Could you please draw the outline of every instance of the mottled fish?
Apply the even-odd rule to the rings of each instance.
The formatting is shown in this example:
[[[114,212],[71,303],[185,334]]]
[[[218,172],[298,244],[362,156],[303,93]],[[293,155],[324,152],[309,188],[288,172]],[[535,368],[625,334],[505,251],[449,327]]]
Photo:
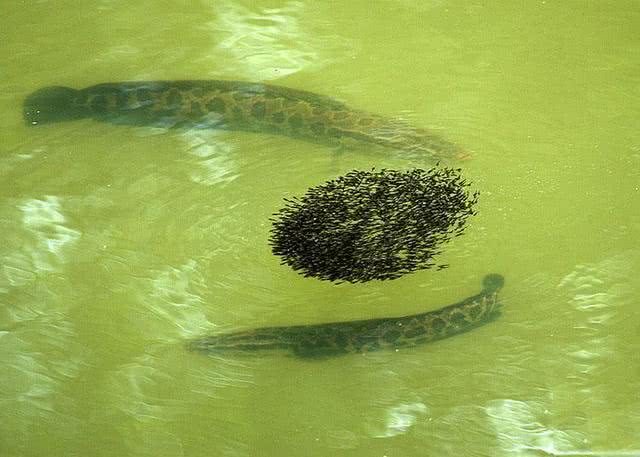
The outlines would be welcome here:
[[[343,103],[329,97],[291,88],[251,82],[212,80],[181,80],[175,81],[137,81],[100,84],[78,90],[67,87],[54,86],[42,88],[28,96],[24,103],[24,118],[28,125],[34,125],[85,118],[89,118],[123,124],[191,127],[195,126],[272,133],[330,145],[341,145],[352,140],[399,150],[421,153],[437,159],[462,158],[467,155],[462,149],[427,130],[415,128],[401,121],[350,108]]]
[[[499,314],[498,292],[503,287],[504,281],[503,276],[496,274],[491,274],[484,277],[482,291],[478,294],[467,298],[458,303],[432,311],[408,316],[307,325],[272,327],[259,328],[251,330],[217,335],[191,341],[188,345],[191,350],[219,353],[234,351],[244,352],[263,350],[287,350],[299,357],[309,358],[333,356],[352,353],[363,353],[385,349],[393,349],[409,347],[446,338],[469,330],[490,321]]]

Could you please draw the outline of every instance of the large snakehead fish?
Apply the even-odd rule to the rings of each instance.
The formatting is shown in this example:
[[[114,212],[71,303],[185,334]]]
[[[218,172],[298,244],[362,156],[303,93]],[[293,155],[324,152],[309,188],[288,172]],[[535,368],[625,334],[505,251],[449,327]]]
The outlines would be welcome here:
[[[46,123],[88,118],[130,125],[143,125],[197,127],[208,127],[278,134],[324,144],[343,145],[353,140],[404,151],[423,153],[436,159],[461,158],[467,155],[462,149],[427,130],[414,128],[404,122],[353,109],[332,98],[305,91],[267,84],[236,81],[210,80],[180,80],[176,81],[137,81],[99,84],[79,90],[57,86],[45,87],[29,95],[24,102],[24,118],[28,125],[38,125]]]
[[[191,341],[188,346],[191,350],[219,353],[234,351],[241,352],[264,350],[288,350],[297,356],[307,358],[326,357],[352,353],[362,353],[386,349],[396,349],[414,346],[446,338],[469,330],[490,321],[499,314],[498,293],[504,283],[503,276],[496,274],[491,274],[484,277],[482,291],[478,294],[467,298],[458,303],[427,312],[408,316],[306,325],[256,328],[251,330],[217,335]]]

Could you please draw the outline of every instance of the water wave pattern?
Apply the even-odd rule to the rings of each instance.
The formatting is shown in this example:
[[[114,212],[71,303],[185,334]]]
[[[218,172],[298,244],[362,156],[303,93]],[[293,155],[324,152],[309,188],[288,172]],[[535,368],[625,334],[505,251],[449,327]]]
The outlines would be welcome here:
[[[194,182],[208,186],[229,184],[240,176],[239,167],[234,157],[233,150],[230,144],[223,142],[224,132],[213,130],[206,131],[195,129],[189,129],[181,135],[186,150],[192,158],[190,161],[194,166],[190,173],[190,179]]]
[[[188,450],[194,442],[186,442],[173,426],[187,418],[191,419],[201,414],[206,421],[206,404],[216,404],[219,412],[219,421],[211,431],[216,437],[216,446],[237,450],[242,449],[245,444],[222,432],[229,425],[225,417],[232,416],[231,410],[237,410],[240,406],[226,400],[229,395],[245,395],[244,389],[254,387],[254,366],[227,360],[218,360],[204,367],[195,367],[184,360],[184,352],[167,350],[166,346],[156,346],[122,364],[112,371],[100,388],[107,402],[111,426],[115,428],[128,452],[142,456],[170,455],[175,456],[194,455]]]
[[[169,400],[161,391],[162,387],[172,383],[175,377],[162,362],[162,358],[148,350],[146,353],[133,358],[130,362],[122,364],[112,372],[102,390],[109,401],[108,406],[112,416],[118,416],[115,426],[122,437],[128,451],[140,456],[163,455],[181,456],[185,455],[182,441],[176,434],[169,431],[167,424],[173,422],[182,413],[186,406],[181,402]]]
[[[416,402],[414,403],[402,403],[392,406],[386,412],[385,424],[384,429],[373,436],[379,438],[386,438],[404,434],[414,427],[419,420],[423,419],[428,415],[429,411],[428,407],[423,402]]]
[[[607,382],[613,370],[620,366],[629,371],[628,362],[622,361],[621,347],[625,347],[624,333],[616,333],[625,318],[622,314],[631,312],[635,294],[633,270],[637,271],[637,253],[629,253],[611,257],[599,262],[578,265],[561,279],[557,286],[559,301],[553,305],[557,312],[547,337],[557,340],[556,357],[542,364],[552,363],[554,367],[542,394],[526,399],[497,399],[489,402],[485,408],[489,422],[495,431],[497,443],[502,452],[516,456],[566,455],[640,456],[640,449],[629,448],[615,449],[607,448],[611,438],[615,433],[619,442],[634,442],[635,437],[625,435],[625,428],[630,432],[640,426],[640,416],[615,409],[611,401],[614,397]],[[617,427],[615,423],[626,423],[624,428]],[[601,411],[611,411],[603,417]]]
[[[508,399],[501,399],[490,402],[486,407],[486,413],[496,433],[497,440],[501,451],[513,455],[527,457],[540,455],[540,451],[556,456],[559,449],[574,449],[584,443],[586,436],[580,432],[560,430],[549,425],[550,413],[542,403],[533,401],[523,401]]]
[[[504,399],[491,402],[486,408],[486,412],[497,433],[497,440],[503,454],[521,457],[558,456],[591,456],[614,457],[640,457],[640,449],[594,449],[589,446],[590,439],[588,433],[571,430],[565,430],[550,425],[551,413],[542,403]]]
[[[77,416],[77,405],[67,392],[68,387],[77,378],[83,365],[83,349],[74,341],[77,337],[74,327],[65,315],[40,309],[35,311],[39,316],[33,319],[17,321],[12,329],[0,331],[0,358],[3,362],[3,374],[0,378],[0,407],[11,420],[4,423],[0,430],[0,443],[7,455],[21,455],[31,449],[32,442],[46,432],[50,438],[71,439],[78,434],[80,422]]]
[[[577,371],[575,382],[586,386],[590,385],[589,375],[602,366],[606,359],[614,353],[612,345],[612,337],[607,328],[613,318],[619,313],[620,300],[623,284],[619,281],[628,274],[624,261],[620,258],[613,258],[599,264],[589,265],[578,265],[575,270],[564,277],[558,287],[567,292],[568,301],[577,314],[577,320],[574,328],[578,331],[581,337],[576,339],[577,342],[571,345],[568,352],[571,356]]]
[[[144,280],[145,286],[140,288],[141,292],[139,298],[143,305],[156,317],[160,327],[166,329],[159,336],[165,341],[191,337],[199,332],[203,328],[211,327],[204,313],[205,301],[202,296],[207,286],[197,261],[191,259],[176,267],[168,266],[161,270],[154,272],[150,278]]]
[[[75,242],[82,234],[78,231],[65,226],[66,218],[62,211],[62,200],[56,196],[47,196],[42,199],[28,199],[17,205],[22,213],[22,221],[25,232],[29,235],[30,242],[25,244],[22,255],[28,259],[35,271],[59,271],[62,264],[66,263],[65,252],[66,247]]]
[[[215,9],[216,19],[208,24],[209,31],[216,35],[220,34],[222,38],[217,44],[214,54],[220,67],[220,56],[229,55],[228,59],[223,58],[225,71],[229,74],[236,74],[254,80],[271,80],[302,71],[312,69],[316,70],[328,63],[333,52],[322,52],[323,49],[336,47],[335,39],[329,36],[311,35],[305,29],[302,18],[305,3],[291,1],[279,8],[259,8],[254,5],[246,6],[236,2],[225,1],[216,3]]]
[[[3,230],[6,237],[0,253],[2,265],[0,272],[0,358],[3,364],[3,374],[0,378],[0,407],[13,419],[0,429],[0,442],[9,454],[22,455],[41,434],[40,430],[46,430],[49,435],[68,440],[77,435],[80,423],[76,415],[76,406],[65,390],[78,377],[86,358],[85,350],[77,343],[76,329],[69,316],[69,286],[56,280],[64,270],[69,249],[82,234],[77,230],[70,228],[64,210],[64,200],[54,195],[41,198],[31,198],[12,201],[12,205],[0,208],[0,220],[14,222]],[[39,423],[39,428],[34,430],[34,423]]]
[[[3,245],[0,249],[0,294],[7,294],[7,301],[11,297],[12,302],[4,311],[13,323],[33,319],[40,315],[39,308],[52,299],[50,291],[44,289],[38,301],[29,300],[26,306],[19,306],[21,294],[27,286],[43,287],[43,282],[49,274],[61,272],[68,261],[69,251],[83,233],[68,226],[67,220],[63,209],[63,199],[56,196],[46,196],[40,199],[34,198],[7,200],[10,204],[0,208],[0,221],[5,237]],[[68,309],[68,305],[64,305],[58,312]]]

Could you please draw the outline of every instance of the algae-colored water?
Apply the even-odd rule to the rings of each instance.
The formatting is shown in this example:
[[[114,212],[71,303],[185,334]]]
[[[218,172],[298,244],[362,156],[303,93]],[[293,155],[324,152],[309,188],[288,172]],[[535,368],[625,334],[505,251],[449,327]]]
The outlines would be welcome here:
[[[69,1],[5,2],[0,21],[0,341],[0,455],[5,456],[445,456],[640,455],[640,280],[640,11],[637,2],[302,1]],[[336,285],[302,277],[281,265],[268,249],[269,217],[289,197],[353,169],[430,167],[433,163],[420,156],[363,149],[339,150],[286,138],[242,132],[158,130],[81,120],[29,129],[22,121],[21,103],[30,92],[47,85],[83,87],[102,82],[138,79],[234,79],[269,82],[335,97],[359,109],[407,118],[415,125],[432,128],[471,151],[472,159],[454,163],[481,193],[477,211],[465,234],[450,243],[441,259],[450,269],[422,271],[394,281]],[[402,315],[438,308],[477,292],[484,273],[504,274],[503,316],[488,325],[444,341],[407,350],[307,361],[279,354],[209,356],[184,350],[186,340],[225,330]]]

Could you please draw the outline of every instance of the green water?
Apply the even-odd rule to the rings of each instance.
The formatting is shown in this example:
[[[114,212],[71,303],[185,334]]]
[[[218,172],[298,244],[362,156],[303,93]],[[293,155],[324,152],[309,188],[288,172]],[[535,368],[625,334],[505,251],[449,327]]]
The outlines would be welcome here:
[[[640,310],[640,235],[640,8],[638,2],[534,1],[530,2],[424,1],[291,1],[141,2],[69,1],[5,2],[0,20],[0,340],[0,456],[445,456],[640,455]],[[269,216],[290,196],[353,169],[429,167],[429,160],[392,151],[336,150],[287,138],[237,132],[167,131],[82,121],[27,128],[21,118],[21,102],[28,93],[47,85],[89,86],[95,83],[138,79],[234,79],[269,82],[333,96],[355,107],[390,116],[402,116],[468,148],[473,158],[456,164],[481,193],[478,210],[465,235],[454,240],[440,259],[452,266],[444,271],[424,271],[390,282],[340,286],[305,278],[280,265],[268,248]],[[452,303],[478,291],[484,273],[504,274],[503,315],[493,323],[454,338],[412,349],[310,362],[278,354],[239,357],[186,352],[184,342],[214,332],[269,325],[286,325],[410,314]]]

